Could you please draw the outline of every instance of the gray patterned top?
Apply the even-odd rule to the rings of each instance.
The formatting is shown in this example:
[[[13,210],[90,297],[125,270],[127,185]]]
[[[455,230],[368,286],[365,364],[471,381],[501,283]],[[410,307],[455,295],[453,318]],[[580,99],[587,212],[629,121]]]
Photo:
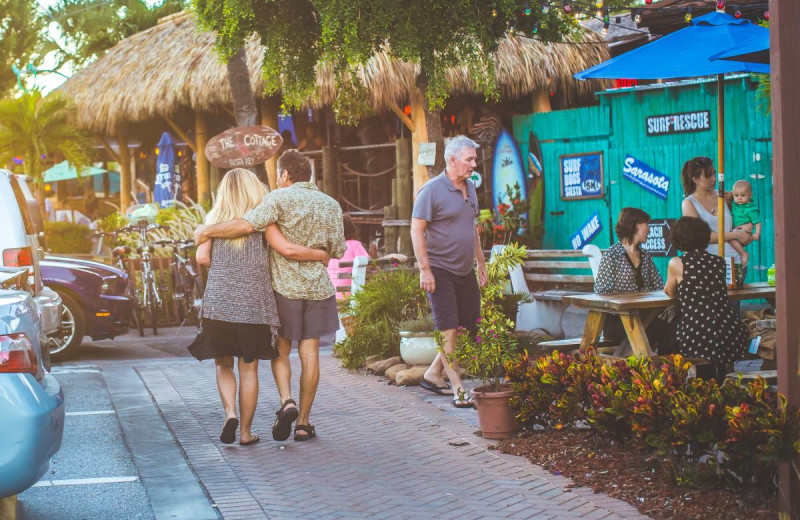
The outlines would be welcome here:
[[[245,237],[242,247],[235,247],[229,239],[214,238],[212,242],[211,262],[203,300],[201,315],[205,318],[235,323],[264,324],[271,326],[275,335],[280,324],[270,275],[269,247],[266,243],[262,233],[254,233]]]

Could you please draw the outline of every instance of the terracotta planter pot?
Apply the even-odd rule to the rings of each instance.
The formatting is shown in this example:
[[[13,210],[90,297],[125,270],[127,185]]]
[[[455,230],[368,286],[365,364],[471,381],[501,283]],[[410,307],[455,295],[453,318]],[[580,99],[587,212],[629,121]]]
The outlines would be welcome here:
[[[484,438],[495,439],[502,439],[511,437],[514,433],[519,431],[520,427],[516,421],[509,400],[515,394],[509,385],[496,392],[485,392],[483,386],[472,390],[473,398],[476,404],[480,428]]]

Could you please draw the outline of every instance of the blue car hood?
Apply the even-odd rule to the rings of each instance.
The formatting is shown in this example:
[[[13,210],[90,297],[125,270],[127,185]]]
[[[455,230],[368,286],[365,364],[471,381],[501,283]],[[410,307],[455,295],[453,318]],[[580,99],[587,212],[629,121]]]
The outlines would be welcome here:
[[[44,267],[60,267],[70,269],[77,269],[90,272],[102,277],[107,277],[111,276],[122,277],[126,274],[116,267],[103,263],[80,259],[47,255],[44,260],[40,261],[40,265]]]

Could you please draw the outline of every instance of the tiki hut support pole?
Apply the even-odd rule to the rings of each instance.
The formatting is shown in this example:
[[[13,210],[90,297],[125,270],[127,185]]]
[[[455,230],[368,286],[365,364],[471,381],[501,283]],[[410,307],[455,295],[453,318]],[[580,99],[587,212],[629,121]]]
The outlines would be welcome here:
[[[548,90],[544,89],[538,89],[532,93],[532,112],[535,113],[549,112],[552,110],[551,105],[550,96]]]
[[[193,152],[197,153],[197,148],[193,140],[178,126],[176,122],[169,117],[165,115],[164,119],[167,123],[180,138],[184,140],[189,147],[193,150]]]
[[[439,112],[429,112],[424,88],[418,87],[410,93],[411,119],[415,128],[412,134],[412,150],[413,184],[412,193],[414,197],[419,190],[431,177],[436,175],[444,169],[443,155],[444,151],[441,124],[439,120]],[[435,165],[431,166],[418,165],[419,143],[432,142],[436,143]],[[419,81],[425,83],[424,79]]]
[[[128,137],[126,125],[122,124],[117,129],[117,134],[116,136],[119,149],[120,183],[120,206],[122,213],[131,205],[131,158],[128,146]]]
[[[119,163],[120,161],[119,155],[115,152],[106,138],[100,135],[94,136],[101,142],[104,148],[111,158],[115,162]]]
[[[395,114],[403,123],[410,132],[413,133],[415,129],[415,126],[413,122],[394,101],[389,104],[390,108]]]
[[[280,101],[277,96],[269,96],[260,100],[261,118],[261,124],[269,127],[277,131],[279,127],[279,119]],[[265,166],[270,190],[277,189],[277,155],[266,161]]]
[[[797,94],[797,86],[800,82],[800,34],[796,22],[800,19],[800,3],[795,0],[771,0],[770,55],[771,70],[774,200],[776,286],[778,390],[787,396],[789,407],[800,405],[800,292],[800,275],[797,269],[797,262],[800,257],[800,178],[797,174],[797,166],[800,162],[800,98]],[[800,518],[800,458],[795,457],[791,464],[782,464],[779,471],[779,519],[784,520]]]
[[[205,149],[208,139],[207,122],[204,114],[199,111],[195,111],[195,137],[197,150],[195,151],[196,159],[196,175],[197,201],[201,203],[210,200],[210,187],[209,164],[205,154]]]
[[[412,211],[413,196],[412,191],[414,179],[412,179],[410,145],[408,139],[396,139],[396,168],[397,218],[400,220],[405,220],[410,221],[408,225],[400,227],[399,232],[399,253],[411,256],[413,254],[412,249],[410,230],[410,222]]]
[[[338,168],[336,147],[332,146],[323,146],[322,151],[323,177],[323,182],[324,192],[329,196],[337,200],[338,200]]]

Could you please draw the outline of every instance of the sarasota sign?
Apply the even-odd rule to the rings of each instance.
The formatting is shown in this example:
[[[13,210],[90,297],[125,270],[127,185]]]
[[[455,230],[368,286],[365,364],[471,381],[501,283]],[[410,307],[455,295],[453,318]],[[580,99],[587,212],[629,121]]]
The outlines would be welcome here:
[[[205,148],[206,157],[215,166],[221,168],[250,167],[264,162],[276,154],[284,141],[278,132],[268,126],[249,126],[232,128],[225,131],[210,139]]]
[[[627,154],[624,162],[623,173],[624,178],[638,185],[654,194],[665,201],[668,193],[670,180],[669,176],[660,172],[643,162]]]

